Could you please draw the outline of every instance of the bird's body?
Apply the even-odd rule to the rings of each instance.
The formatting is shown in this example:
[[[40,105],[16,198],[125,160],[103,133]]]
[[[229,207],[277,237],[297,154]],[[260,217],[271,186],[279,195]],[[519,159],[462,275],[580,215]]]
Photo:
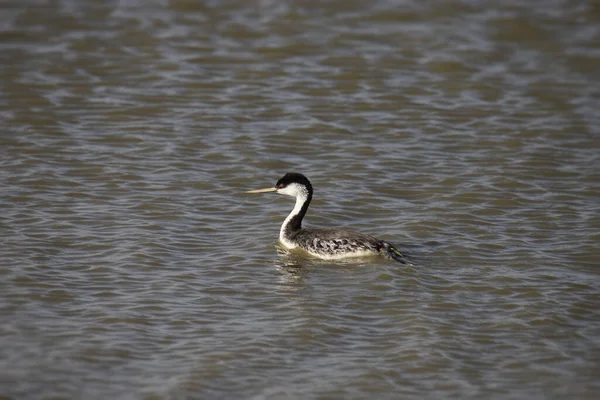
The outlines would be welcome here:
[[[294,208],[282,224],[279,237],[280,242],[287,248],[301,248],[316,257],[323,259],[338,259],[374,255],[384,255],[402,263],[406,262],[400,252],[387,242],[368,235],[345,229],[327,228],[302,228],[302,221],[311,202],[313,191],[311,183],[304,175],[296,173],[288,173],[277,182],[275,188],[261,189],[247,192],[254,193],[275,192],[297,198]]]
[[[324,259],[338,259],[350,257],[354,257],[367,256],[380,253],[383,248],[383,242],[373,237],[349,230],[335,229],[328,229],[308,228],[293,232],[279,239],[286,247],[291,248],[299,247],[317,257]]]

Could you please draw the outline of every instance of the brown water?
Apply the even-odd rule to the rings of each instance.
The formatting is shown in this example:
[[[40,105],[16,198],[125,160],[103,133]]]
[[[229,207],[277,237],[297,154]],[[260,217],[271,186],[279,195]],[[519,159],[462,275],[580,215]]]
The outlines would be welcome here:
[[[593,1],[485,2],[229,1],[225,2],[64,0],[51,2],[4,2],[0,16],[1,104],[0,162],[0,398],[158,399],[171,398],[248,399],[596,399],[600,387],[600,7]],[[278,256],[275,245],[279,226],[294,202],[280,196],[248,196],[243,191],[272,185],[287,171],[303,172],[311,179],[317,192],[306,222],[316,226],[346,226],[389,240],[410,255],[412,268],[382,258],[324,263],[296,254]]]

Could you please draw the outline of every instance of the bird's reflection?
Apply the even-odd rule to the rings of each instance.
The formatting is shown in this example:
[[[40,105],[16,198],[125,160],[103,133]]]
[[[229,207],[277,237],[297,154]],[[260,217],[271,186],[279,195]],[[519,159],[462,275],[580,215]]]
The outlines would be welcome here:
[[[364,266],[371,266],[374,262],[383,261],[375,257],[354,258],[335,260],[323,260],[311,256],[306,252],[300,249],[289,249],[276,242],[275,247],[277,252],[278,258],[272,261],[280,277],[280,284],[287,290],[297,290],[303,286],[310,274],[318,270],[329,270],[334,267],[336,273],[345,272],[352,273]]]
[[[301,277],[307,274],[310,264],[310,260],[305,255],[300,252],[287,249],[280,244],[276,244],[276,249],[278,258],[274,260],[274,264],[280,273],[296,277]]]

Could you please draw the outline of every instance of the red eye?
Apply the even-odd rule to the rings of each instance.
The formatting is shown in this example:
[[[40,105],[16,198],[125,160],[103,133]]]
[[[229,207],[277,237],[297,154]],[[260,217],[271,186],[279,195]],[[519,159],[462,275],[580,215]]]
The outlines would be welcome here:
[[[284,186],[283,182],[282,184],[281,182],[278,186],[279,188],[283,188]]]

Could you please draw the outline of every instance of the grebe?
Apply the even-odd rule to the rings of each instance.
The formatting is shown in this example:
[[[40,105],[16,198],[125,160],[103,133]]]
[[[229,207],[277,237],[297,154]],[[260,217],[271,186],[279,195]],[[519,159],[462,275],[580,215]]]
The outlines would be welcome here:
[[[313,190],[311,183],[305,176],[299,173],[286,173],[277,183],[275,187],[248,191],[245,193],[261,193],[274,192],[297,198],[295,206],[283,223],[280,230],[279,240],[286,247],[291,249],[299,247],[314,256],[323,259],[338,259],[374,255],[383,255],[402,263],[407,263],[402,254],[388,242],[350,230],[332,228],[328,229],[308,228],[302,228],[302,221],[312,200]]]

